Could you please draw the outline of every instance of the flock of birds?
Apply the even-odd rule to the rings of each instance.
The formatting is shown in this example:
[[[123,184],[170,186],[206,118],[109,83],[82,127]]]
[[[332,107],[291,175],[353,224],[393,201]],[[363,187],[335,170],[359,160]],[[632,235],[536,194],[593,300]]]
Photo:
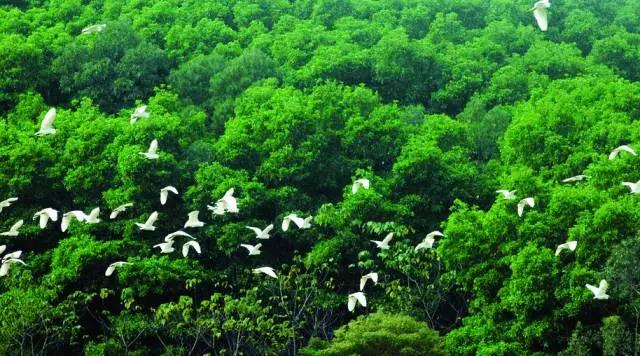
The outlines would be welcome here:
[[[180,238],[185,240],[182,246],[182,255],[186,258],[192,248],[196,253],[201,254],[201,248],[197,240],[190,233],[181,230],[165,235],[163,242],[157,244],[152,247],[157,248],[161,254],[169,254],[174,252],[176,239]],[[100,208],[95,208],[88,215],[79,209],[62,214],[61,230],[66,232],[73,219],[90,225],[100,223]],[[366,296],[363,291],[369,279],[376,285],[380,276],[375,271],[361,277],[359,291],[349,294],[347,306],[349,311],[353,311],[358,303],[365,308],[367,304]],[[239,212],[233,188],[227,191],[213,206],[207,205],[207,209],[216,215]],[[540,29],[545,32],[548,28],[548,9],[552,6],[549,0],[542,0],[536,2],[531,10]],[[292,213],[283,218],[281,225],[282,231],[287,231],[292,223],[300,229],[307,229],[311,227],[312,216],[303,218]],[[53,126],[56,116],[56,108],[51,108],[44,116],[40,129],[35,136],[55,135],[56,130]],[[22,251],[16,251],[2,256],[0,271],[0,276],[5,276],[12,264],[18,263],[26,265],[20,258]],[[40,228],[45,229],[49,221],[57,222],[59,212],[52,208],[46,208],[36,213],[33,218],[38,219]],[[432,231],[414,248],[416,252],[434,247],[435,238],[445,236],[439,231]],[[607,291],[608,283],[602,279],[598,287],[589,284],[585,285],[594,295],[594,299],[608,299]],[[158,218],[158,211],[153,211],[144,223],[135,223],[140,231],[156,231],[155,224]],[[257,240],[268,240],[275,225],[271,224],[262,229],[250,226],[245,227],[254,232]],[[199,211],[191,211],[183,228],[201,228],[206,224],[199,220]],[[157,139],[150,143],[147,151],[138,153],[149,161],[159,159]],[[134,109],[129,122],[134,125],[137,120],[150,117],[146,104]],[[534,197],[526,197],[517,202],[517,214],[521,218],[526,207],[534,208],[535,202]],[[178,195],[178,190],[171,185],[160,189],[160,202],[164,206],[169,198],[169,194]],[[379,250],[388,250],[394,234],[389,232],[381,241],[371,240]],[[370,181],[365,178],[354,180],[351,193],[355,194],[361,189],[369,189]],[[247,250],[249,256],[261,255],[262,243],[239,245]],[[278,278],[274,268],[267,266],[252,269],[253,273],[266,275],[273,278]],[[129,208],[134,207],[132,202],[117,207],[110,212],[109,219],[115,219]],[[569,241],[558,246],[555,253],[556,257],[564,250],[575,251],[578,241]],[[81,31],[82,35],[99,33],[106,28],[106,23],[86,27]],[[130,263],[125,261],[117,261],[110,264],[105,271],[105,276],[110,276],[118,269]],[[17,236],[25,221],[21,220],[13,225],[8,232],[0,233],[1,236]],[[635,155],[635,151],[628,146],[620,146],[611,152],[609,159],[614,160],[622,151]],[[497,190],[507,201],[516,199],[516,190]],[[640,182],[622,182],[635,194],[640,193]],[[19,199],[14,197],[0,202],[0,212],[14,203]],[[577,182],[589,178],[585,175],[579,175],[562,180],[563,183]],[[0,245],[0,256],[6,249],[6,245]]]

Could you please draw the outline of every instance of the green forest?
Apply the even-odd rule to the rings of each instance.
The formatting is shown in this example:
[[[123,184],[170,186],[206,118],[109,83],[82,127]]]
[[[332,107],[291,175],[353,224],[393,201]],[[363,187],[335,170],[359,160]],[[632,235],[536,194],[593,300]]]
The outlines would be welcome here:
[[[639,355],[640,349],[640,161],[640,25],[640,0],[159,0],[1,0],[0,5],[0,355],[346,355]]]

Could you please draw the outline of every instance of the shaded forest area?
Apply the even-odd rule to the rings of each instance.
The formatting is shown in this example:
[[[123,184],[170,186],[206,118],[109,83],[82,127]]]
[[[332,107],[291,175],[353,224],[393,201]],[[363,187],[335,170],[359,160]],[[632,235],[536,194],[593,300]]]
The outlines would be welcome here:
[[[640,180],[640,157],[623,151],[613,161],[606,156],[621,144],[640,149],[640,2],[633,0],[554,0],[549,11],[549,31],[541,32],[531,12],[532,0],[5,0],[0,5],[0,199],[20,197],[0,212],[0,230],[7,231],[19,220],[25,220],[18,236],[0,236],[8,252],[20,250],[26,265],[14,264],[0,282],[0,355],[442,355],[634,355],[640,348],[640,199],[620,183]],[[198,210],[205,227],[189,230],[202,247],[202,254],[159,253],[155,246],[166,234],[182,229],[188,213]],[[101,223],[72,223],[65,233],[53,224],[41,230],[32,214],[48,207],[64,212],[102,208]],[[365,285],[366,305],[347,310],[348,295],[358,291],[361,276],[378,272],[379,282]],[[233,187],[239,213],[216,215],[206,209]],[[56,135],[33,136],[50,107],[57,108]],[[280,224],[290,214],[313,217],[310,228],[282,230]],[[605,279],[610,299],[598,299],[584,286]],[[159,212],[156,231],[140,231],[135,223],[145,221],[153,211]],[[269,240],[259,240],[246,226],[262,227],[275,224]],[[414,250],[427,233],[442,231],[432,248]],[[172,185],[180,192],[161,205],[157,196],[161,188]],[[516,205],[521,198],[535,197],[535,204],[518,217]],[[156,138],[159,158],[153,161],[140,156]],[[106,216],[110,210],[128,202],[135,204],[114,220]],[[389,250],[380,250],[369,240],[380,240],[394,232]],[[241,245],[262,242],[262,254],[249,256]],[[277,279],[251,272],[262,265],[275,268]],[[150,115],[130,124],[130,116],[143,104]],[[366,178],[371,187],[352,192],[353,181]],[[577,240],[575,251],[555,252],[558,245]],[[105,269],[115,261],[129,262],[105,277]],[[101,32],[81,34],[84,28],[105,23]],[[495,193],[501,190],[516,190],[516,200]],[[581,181],[561,182],[576,175],[589,176]]]

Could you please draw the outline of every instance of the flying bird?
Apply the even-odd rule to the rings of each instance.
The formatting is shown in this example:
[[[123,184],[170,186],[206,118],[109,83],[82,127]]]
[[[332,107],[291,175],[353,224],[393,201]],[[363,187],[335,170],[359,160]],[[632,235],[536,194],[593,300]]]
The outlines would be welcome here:
[[[198,254],[201,254],[201,248],[198,242],[194,240],[183,243],[182,250],[183,257],[187,257],[190,247],[194,249]]]
[[[289,214],[283,218],[282,225],[282,230],[286,232],[289,228],[291,222],[292,222],[300,229],[307,229],[311,227],[310,222],[314,216],[310,216],[304,219],[297,216],[297,214]]]
[[[640,181],[634,183],[632,182],[623,182],[622,185],[630,188],[630,193],[632,194],[636,194],[640,193]]]
[[[68,228],[73,218],[80,222],[82,222],[86,220],[87,219],[87,215],[82,211],[78,210],[74,210],[63,214],[61,224],[61,232],[65,232]]]
[[[3,277],[7,275],[9,271],[11,265],[15,263],[20,263],[24,265],[27,265],[23,261],[17,258],[7,258],[9,259],[4,259],[2,260],[2,264],[0,268],[0,277]]]
[[[165,205],[167,201],[169,192],[173,193],[173,194],[177,195],[179,194],[177,189],[175,187],[171,186],[166,186],[160,190],[160,199],[161,205]]]
[[[2,257],[2,261],[0,262],[5,262],[6,260],[13,259],[17,259],[21,257],[22,253],[22,251],[20,250],[18,250],[11,253],[9,253]]]
[[[630,147],[626,145],[622,145],[614,149],[608,156],[609,160],[613,160],[622,152],[626,152],[634,156],[636,156],[637,155],[635,151]]]
[[[8,236],[15,237],[19,235],[19,229],[23,226],[24,222],[23,220],[20,220],[14,224],[10,229],[10,230],[6,232],[0,233],[1,236]]]
[[[179,237],[187,237],[191,239],[195,239],[194,237],[187,233],[183,231],[176,231],[165,236],[164,241],[167,242],[172,241],[176,238],[175,237],[181,236]]]
[[[150,160],[154,160],[159,158],[159,155],[157,154],[158,146],[158,142],[155,138],[151,143],[149,147],[147,152],[140,152],[139,154]]]
[[[273,230],[274,226],[275,225],[271,224],[262,230],[256,227],[246,226],[246,228],[251,230],[256,234],[256,238],[259,239],[265,239],[265,240],[270,238],[270,236],[269,232]]]
[[[376,284],[377,286],[378,278],[378,273],[374,272],[372,272],[361,277],[360,282],[360,290],[361,292],[364,288],[368,280],[372,280],[375,286]]]
[[[247,249],[249,253],[250,256],[255,255],[260,255],[261,253],[260,249],[262,245],[263,244],[259,243],[254,246],[255,245],[245,244],[241,244],[241,246]]]
[[[122,261],[117,261],[119,262],[115,262],[109,265],[105,272],[105,276],[111,276],[116,269],[130,263]]]
[[[598,287],[588,284],[584,285],[594,294],[594,299],[604,300],[609,299],[609,295],[606,294],[608,288],[608,284],[606,280],[602,279],[600,282]]]
[[[570,241],[565,243],[564,243],[557,246],[555,253],[555,256],[557,256],[563,251],[561,250],[565,250],[575,251],[575,250],[577,246],[577,241]]]
[[[389,242],[392,240],[394,233],[390,233],[381,241],[373,240],[369,240],[374,243],[375,243],[378,248],[382,250],[386,250],[389,249]]]
[[[535,199],[531,197],[527,197],[529,198],[522,199],[517,205],[518,216],[521,217],[523,214],[525,206],[527,206],[527,205],[533,208],[535,203],[534,200]]]
[[[257,274],[262,273],[267,275],[273,278],[278,278],[273,268],[271,267],[262,267],[258,268],[252,269],[253,273]]]
[[[365,178],[363,178],[355,180],[352,186],[352,192],[353,194],[357,193],[360,188],[362,188],[366,190],[369,189],[370,183],[370,181],[369,180]]]
[[[9,198],[5,200],[0,202],[0,211],[1,213],[3,209],[11,206],[14,202],[18,200],[17,196],[12,198]]]
[[[536,2],[533,7],[530,11],[533,11],[534,16],[541,31],[547,31],[548,27],[548,10],[551,6],[550,0],[542,0]]]
[[[87,215],[85,219],[85,223],[90,224],[96,224],[102,221],[101,220],[98,217],[100,213],[100,208],[98,207],[92,210],[89,215]]]
[[[355,293],[349,294],[348,299],[348,309],[350,312],[354,310],[356,303],[359,303],[362,307],[366,307],[367,303],[365,295],[363,292],[357,292]]]
[[[505,200],[512,200],[516,198],[516,194],[517,190],[511,190],[513,191],[505,190],[497,190],[496,193],[502,194]]]
[[[6,249],[6,245],[0,245],[0,256]]]
[[[175,242],[174,240],[169,240],[169,241],[162,243],[154,245],[153,248],[160,248],[160,253],[164,254],[168,254],[174,252],[175,250],[175,248],[173,246]]]
[[[184,228],[197,228],[202,227],[206,224],[205,223],[199,220],[199,211],[195,210],[197,211],[193,211],[188,214],[188,219],[184,226]]]
[[[568,183],[580,181],[581,181],[586,179],[590,177],[586,175],[579,175],[571,177],[565,179],[560,182],[564,183]]]
[[[434,243],[435,243],[435,239],[436,235],[441,237],[445,235],[440,232],[441,231],[434,231],[426,235],[425,239],[415,247],[415,251],[418,251],[422,249],[430,249],[432,248]]]
[[[93,25],[83,28],[81,31],[81,35],[85,35],[98,33],[102,31],[106,28],[106,24],[95,24],[97,25]]]
[[[139,228],[140,230],[149,231],[154,231],[157,229],[154,225],[158,218],[158,214],[155,210],[148,218],[144,224],[142,223],[135,223]]]
[[[50,208],[47,208],[40,211],[39,211],[34,215],[33,220],[39,219],[39,225],[41,229],[45,229],[47,225],[49,220],[56,222],[58,221],[58,211],[54,209]]]
[[[130,117],[130,124],[135,124],[139,118],[148,118],[151,116],[150,115],[147,111],[147,105],[142,105],[134,110]]]
[[[121,213],[126,211],[127,209],[128,208],[133,206],[133,203],[127,203],[117,207],[112,211],[110,215],[110,219],[116,219],[119,215]]]
[[[51,108],[45,115],[41,123],[41,126],[39,131],[35,133],[35,136],[39,136],[52,135],[56,133],[56,131],[53,127],[52,125],[56,118],[56,110],[55,108]]]
[[[213,207],[208,205],[207,208],[212,211],[214,215],[223,215],[228,212],[229,213],[237,213],[239,212],[237,204],[237,199],[233,196],[234,192],[234,188],[232,188],[227,191],[223,197],[219,199]]]

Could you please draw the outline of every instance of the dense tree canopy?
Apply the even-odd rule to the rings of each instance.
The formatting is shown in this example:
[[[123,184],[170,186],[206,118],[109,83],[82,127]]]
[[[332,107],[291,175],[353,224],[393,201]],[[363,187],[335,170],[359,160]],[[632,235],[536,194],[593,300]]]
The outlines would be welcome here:
[[[221,1],[22,0],[0,2],[0,198],[20,197],[0,212],[0,231],[7,231],[21,218],[25,223],[18,236],[0,235],[7,252],[21,250],[25,265],[14,263],[0,282],[0,355],[123,355],[388,355],[637,354],[640,349],[640,201],[621,182],[638,182],[640,157],[623,152],[611,161],[607,155],[622,144],[640,150],[640,5],[635,0],[556,0],[549,9],[549,31],[540,31],[530,10],[534,0],[229,0]],[[205,227],[189,230],[203,250],[183,258],[180,250],[166,255],[153,248],[166,234],[182,229],[188,213],[198,209]],[[101,208],[101,223],[72,223],[65,233],[54,223],[41,230],[32,215],[49,206],[61,212]],[[213,215],[207,208],[232,188],[238,200],[238,214]],[[348,295],[359,291],[361,276],[377,271],[380,280],[365,284],[367,306],[348,311]],[[313,217],[310,228],[281,230],[282,219],[291,213]],[[55,135],[34,136],[49,108],[56,107]],[[585,285],[603,280],[609,281],[608,300],[597,300]],[[264,227],[275,224],[270,240],[258,240],[246,226]],[[141,231],[134,223],[145,221],[155,210],[159,213],[155,231]],[[442,230],[431,249],[414,250],[427,233]],[[158,199],[160,189],[172,184],[179,192],[162,205]],[[158,160],[140,156],[155,138],[159,143]],[[393,232],[389,250],[378,250],[370,240],[380,240]],[[262,254],[252,257],[239,245],[262,243]],[[518,200],[533,196],[536,204],[517,215]],[[261,266],[274,267],[277,280],[251,271]],[[365,177],[371,188],[352,193],[352,182]],[[149,115],[130,124],[131,114],[144,104]],[[110,220],[110,210],[131,201],[135,205]],[[517,199],[506,199],[494,192],[499,189],[516,190]],[[557,245],[577,240],[577,248],[556,253]],[[129,262],[105,277],[105,269],[115,261]],[[561,180],[584,173],[588,178],[573,183]],[[103,24],[102,32],[82,33],[89,26]]]

